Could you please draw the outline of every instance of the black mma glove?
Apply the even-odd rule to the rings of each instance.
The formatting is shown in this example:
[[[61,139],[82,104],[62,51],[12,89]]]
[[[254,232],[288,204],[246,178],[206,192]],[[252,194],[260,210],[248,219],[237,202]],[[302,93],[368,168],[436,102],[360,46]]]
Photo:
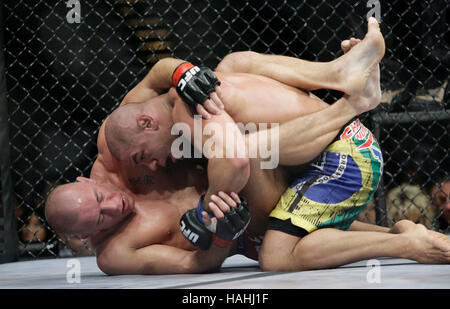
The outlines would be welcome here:
[[[236,208],[232,208],[230,212],[224,212],[224,219],[217,219],[217,224],[206,227],[203,222],[201,215],[202,211],[204,211],[202,204],[204,196],[202,196],[196,209],[191,209],[183,215],[180,221],[180,227],[183,234],[192,244],[203,250],[207,250],[211,244],[211,239],[218,247],[227,247],[244,232],[248,225],[251,218],[249,206],[244,198],[240,198],[241,201]]]
[[[237,206],[236,208],[231,208],[230,212],[224,212],[224,219],[217,219],[217,224],[215,234],[219,240],[229,241],[230,243],[234,240],[238,238],[244,232],[248,225],[251,219],[250,210],[246,200],[242,197],[240,197],[241,202]],[[213,235],[213,240],[215,238]]]
[[[182,216],[180,220],[180,228],[182,233],[185,237],[188,240],[195,246],[196,246],[203,250],[207,250],[211,245],[212,233],[206,227],[202,221],[198,219],[197,213],[196,209],[191,209]]]
[[[195,109],[197,104],[202,104],[206,99],[210,98],[210,93],[216,90],[215,89],[216,85],[220,85],[220,82],[210,68],[194,66],[192,63],[185,62],[178,66],[175,70],[172,76],[173,85],[176,87],[177,92],[184,101],[186,103]]]

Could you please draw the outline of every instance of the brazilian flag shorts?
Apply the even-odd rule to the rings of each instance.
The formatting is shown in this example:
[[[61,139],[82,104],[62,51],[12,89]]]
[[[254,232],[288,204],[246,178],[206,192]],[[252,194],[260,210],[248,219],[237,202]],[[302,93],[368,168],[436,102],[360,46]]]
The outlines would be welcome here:
[[[379,144],[371,132],[362,124],[360,120],[356,119],[344,128],[334,142],[329,145],[320,156],[316,159],[304,170],[298,176],[282,195],[276,206],[270,215],[268,229],[278,230],[301,237],[317,229],[324,228],[332,228],[347,230],[354,221],[372,199],[379,183],[383,168],[383,159]]]

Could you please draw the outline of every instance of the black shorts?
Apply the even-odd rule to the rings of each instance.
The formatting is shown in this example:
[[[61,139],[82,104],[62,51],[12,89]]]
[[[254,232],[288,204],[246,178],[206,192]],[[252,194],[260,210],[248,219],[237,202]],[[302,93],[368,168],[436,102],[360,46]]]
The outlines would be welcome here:
[[[309,234],[306,230],[291,223],[290,219],[283,220],[273,217],[269,217],[269,221],[267,226],[267,230],[275,230],[283,232],[300,238],[305,236]]]

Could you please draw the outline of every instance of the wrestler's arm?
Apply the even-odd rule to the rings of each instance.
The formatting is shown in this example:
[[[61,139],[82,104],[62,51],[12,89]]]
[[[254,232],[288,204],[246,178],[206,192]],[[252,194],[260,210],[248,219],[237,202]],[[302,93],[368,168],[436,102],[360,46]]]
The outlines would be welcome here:
[[[167,91],[172,85],[172,75],[175,69],[181,64],[186,61],[182,60],[173,58],[164,58],[156,63],[150,70],[141,82],[138,83],[124,98],[121,105],[126,104],[132,102],[140,102],[145,101],[151,98],[161,94]]]
[[[173,89],[170,90],[169,95],[174,103],[173,116],[174,122],[187,124],[190,128],[192,145],[197,149],[201,150],[204,156],[208,158],[208,165],[207,167],[209,187],[205,195],[204,204],[205,209],[209,210],[208,205],[213,194],[217,194],[219,191],[239,193],[247,183],[250,174],[249,159],[248,160],[245,144],[245,138],[232,118],[224,111],[219,115],[214,115],[211,120],[202,119],[201,137],[201,141],[197,141],[194,129],[194,119],[190,110]],[[216,155],[211,156],[211,152],[208,150],[212,150]],[[208,127],[213,130],[208,132]]]
[[[132,274],[152,275],[165,274],[194,273],[200,273],[214,270],[218,268],[229,255],[231,248],[221,248],[212,244],[210,249],[204,251],[200,250],[190,251],[166,245],[154,244],[143,248],[137,249],[117,247],[107,253],[102,253],[97,256],[97,262],[100,269],[107,274],[111,275]]]
[[[179,66],[186,61],[169,57],[162,59],[155,64],[142,81],[137,84],[124,98],[120,105],[121,105],[133,102],[142,102],[164,93],[168,91],[173,85],[172,75]],[[199,114],[206,118],[212,117],[210,115],[220,114],[220,110],[224,108],[220,95],[220,86],[216,86],[214,91],[210,93],[210,99],[207,99],[203,102],[199,102],[196,109]]]

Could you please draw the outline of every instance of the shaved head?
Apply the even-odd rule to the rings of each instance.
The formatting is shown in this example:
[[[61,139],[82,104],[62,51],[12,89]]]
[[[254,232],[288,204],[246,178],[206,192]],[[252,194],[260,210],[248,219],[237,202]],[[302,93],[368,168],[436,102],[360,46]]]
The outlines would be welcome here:
[[[81,232],[76,229],[75,223],[78,219],[79,205],[76,200],[77,196],[77,189],[78,183],[68,183],[70,184],[61,185],[57,187],[51,192],[46,201],[45,208],[45,214],[47,221],[52,228],[57,232],[65,234],[77,234]]]
[[[107,147],[114,158],[123,164],[140,165],[147,166],[150,170],[155,171],[161,166],[165,167],[166,161],[168,160],[174,138],[171,133],[173,123],[172,114],[172,110],[167,101],[168,95],[161,95],[140,103],[128,103],[121,106],[111,113],[105,122],[104,127],[105,138]]]
[[[104,183],[98,183],[94,180],[83,177],[78,177],[76,182],[59,186],[52,191],[47,199],[45,208],[46,218],[49,224],[56,232],[64,234],[75,234],[86,237],[114,227],[118,224],[132,212],[134,208],[134,199],[130,196],[113,185]]]
[[[135,140],[137,138],[140,131],[137,124],[136,117],[141,109],[140,103],[128,103],[128,104],[121,106],[111,113],[111,114],[107,119],[105,123],[105,137],[107,145],[111,153],[116,159],[120,160],[124,149],[128,148]]]

